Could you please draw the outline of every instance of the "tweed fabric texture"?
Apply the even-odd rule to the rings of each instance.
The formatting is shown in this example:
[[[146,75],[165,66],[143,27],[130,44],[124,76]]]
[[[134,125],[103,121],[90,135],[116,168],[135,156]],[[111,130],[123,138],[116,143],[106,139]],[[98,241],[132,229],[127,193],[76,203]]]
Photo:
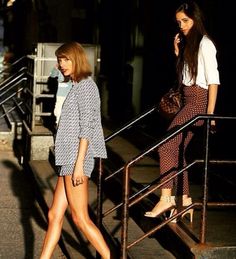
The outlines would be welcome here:
[[[58,170],[57,172],[58,176],[72,175],[74,170],[74,164],[70,164],[66,165],[58,166]],[[90,178],[91,176],[91,174],[94,168],[94,158],[90,157],[91,158],[86,158],[84,162],[84,175],[85,175]]]
[[[97,157],[106,158],[107,156],[105,144],[103,131],[101,123],[100,100],[99,92],[97,86],[91,77],[89,77],[73,85],[65,99],[62,108],[55,141],[55,165],[62,165],[75,164],[81,137],[87,139],[89,142],[87,153],[89,157]]]

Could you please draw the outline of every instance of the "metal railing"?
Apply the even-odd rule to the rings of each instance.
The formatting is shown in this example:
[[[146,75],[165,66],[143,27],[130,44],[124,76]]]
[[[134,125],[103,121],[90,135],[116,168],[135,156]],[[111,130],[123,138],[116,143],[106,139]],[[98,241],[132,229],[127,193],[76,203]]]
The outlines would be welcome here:
[[[17,102],[16,97],[17,97],[21,94],[25,87],[21,84],[27,81],[26,72],[25,74],[26,68],[22,67],[18,72],[2,82],[1,84],[0,93],[0,107],[2,107],[3,113],[0,117],[0,119],[5,117],[9,118],[8,117],[9,114],[17,108],[20,112],[24,110],[22,108],[23,102],[21,101]],[[4,108],[4,104],[6,104],[9,100],[13,100],[13,106],[7,110]]]
[[[23,67],[21,68],[15,73],[10,76],[6,79],[0,83],[0,93],[4,91],[8,86],[15,82],[17,82],[18,79],[23,76],[27,74],[26,73],[27,67]]]
[[[208,202],[208,188],[207,184],[208,178],[208,167],[210,163],[221,164],[227,163],[236,164],[236,160],[209,160],[209,150],[210,124],[211,120],[236,120],[236,117],[230,117],[211,115],[200,115],[195,117],[181,126],[169,132],[162,138],[156,142],[151,146],[132,159],[119,169],[103,179],[102,175],[103,173],[103,169],[102,158],[99,162],[99,173],[97,197],[98,201],[97,220],[98,227],[100,227],[102,223],[102,218],[121,207],[122,207],[123,215],[121,221],[122,230],[121,231],[121,258],[127,258],[128,249],[154,233],[175,219],[179,217],[191,208],[200,206],[202,208],[201,223],[200,237],[195,239],[200,243],[205,245],[206,241],[206,232],[207,210],[207,206],[223,207],[228,206],[236,206],[236,203],[230,203],[220,202],[216,203]],[[139,202],[159,188],[179,175],[180,175],[186,170],[199,163],[204,163],[203,197],[202,202],[196,202],[187,207],[186,207],[176,214],[161,223],[128,245],[128,229],[129,209],[135,204]],[[195,124],[198,120],[205,120],[205,131],[204,160],[195,160],[165,180],[160,182],[160,178],[157,179],[152,183],[146,186],[141,190],[130,196],[130,168],[133,166],[151,152],[156,149],[165,142],[169,140]],[[123,172],[123,181],[122,202],[103,213],[102,204],[102,184],[121,172]],[[127,124],[106,138],[106,143],[135,123],[133,122]],[[138,118],[133,121],[138,121]],[[143,118],[142,114],[140,117]]]
[[[100,228],[101,227],[102,221],[102,216],[103,218],[102,211],[102,197],[103,189],[102,191],[103,178],[102,180],[103,172],[102,159],[99,159],[98,174],[97,193],[97,224]],[[133,126],[138,122],[145,118],[149,115],[158,110],[158,108],[157,106],[153,106],[153,107],[149,109],[143,113],[127,123],[121,127],[116,131],[112,134],[105,138],[105,142],[107,143],[121,133]],[[107,180],[115,175],[124,169],[124,167],[122,167],[122,168],[115,172],[107,178],[104,180]]]
[[[22,82],[26,80],[27,80],[26,74],[23,72],[20,73],[16,75],[13,76],[11,80],[4,84],[5,85],[1,88],[0,89],[0,98],[2,97],[15,88]]]
[[[17,66],[18,65],[26,59],[26,56],[23,56],[21,57],[12,63],[7,65],[7,67],[0,71],[0,75],[6,73]]]

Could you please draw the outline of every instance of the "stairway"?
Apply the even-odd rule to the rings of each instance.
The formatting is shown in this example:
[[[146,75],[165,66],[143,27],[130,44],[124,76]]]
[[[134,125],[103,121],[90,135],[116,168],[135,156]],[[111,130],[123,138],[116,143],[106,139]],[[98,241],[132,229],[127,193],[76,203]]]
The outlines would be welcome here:
[[[53,189],[56,179],[54,168],[54,156],[53,147],[50,150],[50,157],[48,161],[30,161],[29,166],[29,171],[34,177],[39,188],[40,195],[46,203],[44,209],[47,210],[50,205],[53,193]],[[154,237],[150,239],[147,239],[138,245],[133,247],[129,252],[129,258],[156,258],[171,259],[176,257],[173,254],[164,248]],[[104,227],[103,232],[112,251],[114,258],[119,258],[120,246],[120,219],[119,211],[110,214],[108,217],[104,218]],[[67,212],[62,233],[62,238],[64,242],[64,248],[70,256],[70,258],[80,258],[81,254],[79,243],[77,247],[72,245],[73,242],[80,242],[80,233],[78,233],[73,225],[69,212]],[[120,182],[119,180],[115,183],[109,184],[111,190],[113,190],[110,194],[115,194],[114,196],[105,194],[103,206],[104,206],[104,211],[112,207],[117,203],[116,199],[119,200],[120,192]],[[95,171],[90,182],[89,194],[90,214],[95,221],[97,197],[96,174]],[[133,218],[130,218],[129,224],[130,238],[131,242],[138,236],[144,233]],[[91,256],[95,256],[95,252],[93,248],[87,244],[86,247],[90,250]],[[71,240],[67,239],[67,235],[71,235]],[[114,193],[114,187],[118,191]],[[130,149],[129,155],[132,155],[130,151],[134,152]],[[151,164],[156,162],[150,160]],[[107,188],[106,192],[110,192]],[[138,152],[137,148],[135,152]]]
[[[202,246],[197,238],[201,232],[199,228],[202,217],[200,207],[195,210],[193,225],[185,218],[176,224],[167,224],[155,233],[132,246],[128,252],[128,258],[161,258],[165,259],[174,258],[236,258],[236,232],[232,230],[236,222],[236,210],[232,207],[219,211],[219,208],[211,208],[207,211],[208,219],[207,224],[206,245]],[[104,160],[104,177],[115,171],[132,159],[154,142],[157,138],[154,134],[149,136],[145,123],[113,139],[107,143],[108,159]],[[2,104],[2,100],[10,95],[0,97],[0,145],[14,145],[15,151],[20,149],[22,135],[22,119],[27,111],[24,101],[15,96]],[[48,208],[51,204],[56,177],[54,167],[54,150],[50,147],[48,159],[42,160],[26,159],[24,165],[35,182],[40,204],[46,216]],[[132,207],[129,212],[128,237],[128,243],[132,244],[136,240],[163,221],[162,217],[154,219],[144,217],[145,211],[150,210],[160,198],[160,191],[156,191]],[[209,186],[209,201],[235,201],[235,165],[224,165],[219,167],[215,165],[211,167]],[[66,217],[60,244],[68,258],[93,258],[97,255],[94,250],[82,235],[76,229],[72,222],[69,210],[67,210]],[[154,151],[131,169],[130,190],[131,195],[137,193],[143,188],[147,188],[159,175],[158,153]],[[118,259],[120,250],[121,236],[122,206],[103,218],[103,232],[111,247],[113,253]],[[104,184],[103,213],[122,202],[123,175],[122,171]],[[222,152],[222,150],[229,150],[222,139],[227,139],[233,146],[236,140],[232,137],[235,131],[235,125],[226,127],[232,131],[223,132],[227,123],[219,124],[219,135],[213,138],[213,146],[220,143],[220,150],[211,150],[211,155],[219,155],[235,159],[235,154],[227,152]],[[190,179],[191,196],[195,202],[202,202],[202,166],[196,166],[191,170]],[[90,198],[89,202],[91,217],[96,221],[97,195],[97,179],[95,171],[90,182]],[[199,149],[199,138],[196,146],[191,146],[192,153],[196,154]],[[106,137],[110,135],[112,131],[106,125],[104,129]],[[32,149],[31,144],[23,143],[28,150]],[[150,132],[155,132],[153,125]],[[225,169],[226,173],[222,174]]]
[[[208,230],[206,238],[209,245],[202,247],[194,236],[199,236],[200,232],[199,228],[201,221],[201,210],[196,208],[195,212],[193,225],[185,218],[176,224],[169,224],[130,248],[128,254],[129,258],[211,258],[221,258],[227,256],[226,258],[234,258],[236,251],[236,233],[232,229],[236,222],[236,211],[232,208],[228,208],[221,211],[218,209],[210,208],[208,212],[208,220],[207,222]],[[108,157],[104,162],[105,168],[104,175],[108,175],[122,166],[128,161],[139,154],[140,150],[144,149],[152,142],[155,137],[150,137],[140,131],[132,131],[121,137],[117,137],[107,143]],[[46,216],[47,210],[51,203],[54,186],[56,179],[54,168],[54,158],[53,147],[49,152],[49,160],[33,160],[25,165],[38,187],[39,201],[44,210]],[[162,222],[163,218],[152,219],[143,217],[144,212],[151,209],[158,200],[160,195],[158,190],[130,209],[128,240],[131,243]],[[69,211],[66,215],[65,225],[63,230],[61,246],[68,258],[94,258],[96,254],[93,248],[88,244],[86,240],[76,229],[73,225]],[[152,182],[158,177],[159,171],[159,167],[157,153],[154,151],[131,170],[131,194],[135,193]],[[19,108],[16,103],[20,104],[20,100],[11,100],[2,106],[1,112],[7,114],[1,118],[2,122],[2,126],[0,133],[2,145],[6,141],[8,145],[21,136],[20,131],[22,121]],[[236,184],[233,177],[233,166],[228,166],[220,167],[220,171],[227,168],[227,178],[222,177],[219,170],[212,168],[211,177],[209,184],[210,196],[210,201],[226,200],[230,197],[233,202],[232,190]],[[114,253],[117,257],[120,251],[121,233],[121,207],[107,216],[103,218],[103,231]],[[123,182],[121,171],[114,179],[110,180],[104,184],[104,192],[103,213],[121,202]],[[201,201],[202,195],[202,183],[200,179],[199,172],[200,167],[196,167],[190,174],[191,194],[194,201]],[[97,180],[95,172],[90,182],[90,201],[89,199],[91,217],[95,220],[96,216],[97,192]],[[222,182],[227,183],[227,188],[219,189]],[[112,132],[107,128],[104,128],[106,137]],[[80,247],[87,247],[83,249]]]
[[[235,258],[236,252],[236,231],[230,231],[233,227],[235,223],[236,210],[235,207],[220,208],[210,207],[207,212],[207,222],[206,245],[202,246],[196,237],[200,237],[201,212],[200,207],[195,209],[193,225],[185,218],[176,224],[169,224],[162,229],[153,234],[151,238],[156,238],[163,246],[178,258],[224,258]],[[210,167],[209,178],[209,202],[235,202],[235,168],[235,164],[224,164],[219,166],[217,164]],[[144,161],[131,174],[132,183],[131,189],[140,189],[153,181],[158,175],[158,163],[149,163],[146,161],[151,158],[158,162],[157,154],[155,151]],[[151,209],[158,200],[160,195],[158,192],[150,195],[145,200],[131,209],[130,215],[136,223],[145,233],[153,227],[158,225],[162,219],[151,219],[143,217],[144,211]],[[202,196],[203,192],[202,185],[202,176],[203,166],[198,165],[190,171],[190,192],[194,202],[202,202]],[[148,134],[142,134],[140,130],[131,129],[130,132],[125,134],[127,140],[131,140],[128,146],[129,151],[131,144],[145,150],[147,145],[155,136],[148,136]],[[215,149],[211,151],[211,159],[215,158],[215,154],[222,159],[231,158],[235,158],[235,154],[228,154],[228,152],[222,152],[222,147],[226,146],[226,142],[222,146],[223,137],[228,136],[220,127],[220,122],[218,134],[212,138]],[[109,150],[111,149],[115,154],[116,161],[119,154],[123,162],[131,160],[129,152],[125,153],[123,148],[127,145],[118,139],[118,146],[115,139],[112,143],[108,143]],[[191,144],[190,149],[194,154],[198,154],[199,145],[202,136],[199,131],[199,138],[194,139],[194,143]],[[112,189],[118,190],[122,188],[121,183],[119,187],[112,187],[106,191],[106,195],[112,194]],[[230,130],[225,131],[232,134],[235,130],[231,122]],[[216,149],[217,144],[221,144],[219,150]],[[222,169],[228,171],[222,175]],[[228,123],[224,122],[224,131],[227,124]],[[231,139],[229,145],[235,142]],[[133,156],[137,155],[136,151]]]
[[[226,208],[222,210],[218,208],[208,208],[207,214],[208,216],[207,224],[206,245],[202,246],[199,241],[201,218],[202,217],[200,208],[195,209],[193,225],[187,218],[181,220],[176,224],[169,224],[133,246],[128,251],[128,258],[186,258],[235,258],[236,252],[236,232],[232,230],[236,222],[236,212],[235,208]],[[139,154],[141,144],[145,149],[145,143],[149,143],[150,139],[145,141],[144,134],[142,137],[136,132],[131,132],[122,137],[117,137],[107,143],[108,159],[104,160],[105,169],[104,174],[105,177],[120,168],[126,162]],[[150,210],[159,199],[160,195],[159,191],[156,191],[134,206],[130,210],[130,214],[128,230],[129,243],[133,242],[154,227],[163,222],[163,218],[146,218],[143,216],[145,211]],[[37,185],[42,198],[45,202],[45,213],[50,204],[53,193],[53,189],[56,179],[54,167],[54,155],[53,148],[50,148],[49,159],[41,161],[30,161],[28,170],[36,180]],[[130,193],[135,193],[155,180],[159,173],[159,166],[155,151],[149,156],[145,157],[138,165],[131,169],[131,176]],[[83,239],[81,239],[81,234],[77,232],[71,220],[69,211],[66,215],[66,221],[63,231],[62,237],[64,249],[72,258],[81,256],[81,245],[85,242],[87,251],[93,259],[95,255],[95,250]],[[114,254],[118,257],[120,251],[121,235],[121,207],[103,218],[103,232],[111,247]],[[112,208],[121,202],[123,185],[122,172],[117,174],[115,178],[108,180],[104,185],[103,208],[103,213]],[[198,166],[192,170],[190,177],[190,184],[191,196],[195,202],[202,202],[202,182],[200,174],[201,167]],[[91,178],[89,191],[90,195],[89,205],[91,217],[95,220],[96,216],[97,200],[97,178],[95,172]],[[143,143],[138,143],[139,148],[131,141],[128,140],[130,134],[138,142],[139,139]],[[219,201],[218,196],[209,196],[209,201]],[[211,187],[216,186],[217,181],[211,179],[210,183]],[[105,136],[111,135],[111,131],[105,127]],[[218,172],[215,169],[211,175],[212,176]]]

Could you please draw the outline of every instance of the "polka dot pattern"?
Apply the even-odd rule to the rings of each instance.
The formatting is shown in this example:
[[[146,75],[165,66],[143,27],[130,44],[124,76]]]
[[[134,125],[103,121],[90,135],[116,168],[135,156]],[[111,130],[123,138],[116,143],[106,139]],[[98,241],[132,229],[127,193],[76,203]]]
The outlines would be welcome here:
[[[164,143],[158,150],[160,159],[160,173],[162,177],[162,181],[166,180],[171,176],[178,171],[178,169],[183,167],[186,165],[185,154],[186,148],[191,140],[194,134],[191,129],[187,131],[177,135],[173,138]],[[180,111],[175,117],[171,123],[168,129],[169,130],[181,125],[188,121],[197,115],[206,113],[207,105],[208,91],[198,86],[186,86],[183,88],[184,94],[184,106]],[[173,189],[174,186],[177,192],[183,194],[189,194],[188,172],[186,171],[179,177],[177,177],[162,186],[163,189]],[[203,123],[203,121],[199,121],[193,126],[201,126]]]

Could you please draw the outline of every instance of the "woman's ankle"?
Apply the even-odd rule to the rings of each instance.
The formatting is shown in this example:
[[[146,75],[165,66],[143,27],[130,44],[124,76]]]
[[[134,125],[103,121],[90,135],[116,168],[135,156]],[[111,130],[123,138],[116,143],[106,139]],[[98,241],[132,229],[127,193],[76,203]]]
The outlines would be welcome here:
[[[161,192],[161,196],[171,196],[172,194],[172,189],[162,189]]]

